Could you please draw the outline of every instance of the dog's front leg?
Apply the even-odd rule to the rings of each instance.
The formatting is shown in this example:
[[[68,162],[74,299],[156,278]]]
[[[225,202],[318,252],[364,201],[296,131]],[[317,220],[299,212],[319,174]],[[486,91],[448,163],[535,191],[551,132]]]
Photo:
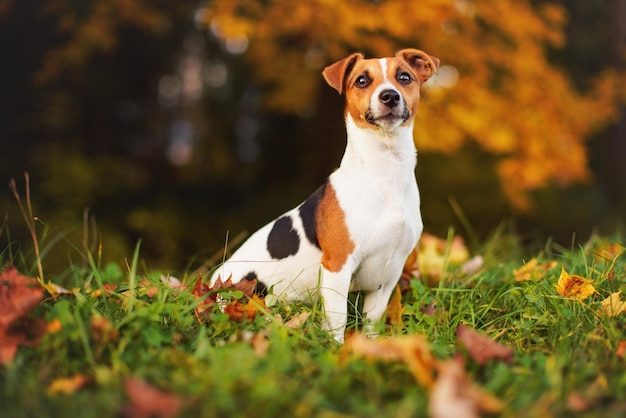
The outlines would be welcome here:
[[[345,267],[342,271],[336,272],[331,272],[325,269],[322,272],[323,275],[322,280],[321,295],[324,307],[325,317],[324,328],[329,331],[337,342],[343,343],[344,339],[344,334],[347,321],[347,304],[350,285],[351,275],[345,272]]]
[[[382,319],[388,305],[390,297],[395,288],[396,282],[392,280],[388,280],[387,282],[383,283],[379,289],[375,291],[372,291],[366,294],[363,305],[363,311],[365,315],[365,331],[368,336],[373,337],[379,336],[375,329],[374,324]]]

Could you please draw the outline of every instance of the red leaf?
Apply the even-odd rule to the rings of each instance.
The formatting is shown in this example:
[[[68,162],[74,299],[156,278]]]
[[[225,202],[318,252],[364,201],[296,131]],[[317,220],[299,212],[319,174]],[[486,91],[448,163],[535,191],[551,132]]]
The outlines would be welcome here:
[[[474,330],[464,325],[460,325],[456,330],[457,338],[467,350],[471,358],[479,364],[482,365],[490,360],[495,359],[510,363],[513,358],[513,350],[498,343],[486,336],[480,334]]]
[[[43,297],[43,290],[38,286],[35,279],[19,275],[14,266],[8,266],[0,275],[0,328],[7,328],[18,319],[25,316],[40,302]]]
[[[485,391],[473,382],[466,374],[462,357],[458,357],[437,364],[438,376],[431,391],[429,402],[429,416],[433,418],[477,418],[481,416],[481,412],[494,413],[500,412],[503,408],[503,403],[493,395]]]
[[[36,343],[41,335],[45,332],[45,327],[39,326],[39,322],[35,320],[30,322],[27,327],[18,325],[43,298],[43,290],[37,284],[36,280],[19,274],[14,266],[8,266],[0,275],[0,364],[6,364],[12,361],[19,344]]]

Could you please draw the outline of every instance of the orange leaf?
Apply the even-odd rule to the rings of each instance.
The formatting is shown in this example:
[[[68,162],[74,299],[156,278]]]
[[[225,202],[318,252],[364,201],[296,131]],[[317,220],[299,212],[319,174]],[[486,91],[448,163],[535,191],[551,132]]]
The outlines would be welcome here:
[[[548,270],[549,270],[557,266],[557,261],[550,261],[539,265],[536,258],[533,258],[517,269],[513,269],[513,274],[516,281],[537,280],[545,277]]]
[[[427,341],[421,335],[411,335],[371,339],[361,333],[355,333],[349,337],[346,341],[344,349],[348,352],[360,357],[375,361],[401,361],[407,366],[415,378],[418,384],[427,388],[431,387],[433,382],[433,375],[436,362],[430,351]]]
[[[626,341],[621,341],[618,343],[618,347],[616,351],[616,355],[619,357],[624,358],[626,355]]]
[[[571,275],[563,268],[557,284],[557,292],[561,295],[565,297],[582,300],[597,292],[591,283],[594,283],[590,280],[577,275]]]
[[[457,337],[459,341],[467,350],[471,358],[479,364],[483,365],[489,361],[494,359],[503,361],[509,364],[513,359],[513,350],[510,348],[496,342],[490,338],[481,334],[470,328],[464,325],[460,325],[456,331]]]
[[[399,285],[396,285],[395,290],[390,299],[389,303],[387,307],[387,320],[390,325],[400,327],[398,328],[403,328],[405,324],[403,322],[402,317],[403,311],[403,307],[401,302],[402,296]]]
[[[88,383],[89,379],[84,375],[79,374],[68,378],[59,378],[52,381],[48,388],[48,392],[51,394],[61,393],[67,395],[72,394],[75,392],[87,383]]]

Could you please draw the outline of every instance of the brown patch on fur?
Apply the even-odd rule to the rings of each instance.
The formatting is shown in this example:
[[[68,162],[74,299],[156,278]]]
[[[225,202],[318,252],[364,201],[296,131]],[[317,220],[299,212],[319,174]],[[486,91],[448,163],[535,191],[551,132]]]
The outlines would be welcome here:
[[[341,270],[346,262],[350,254],[354,251],[355,245],[351,238],[345,219],[345,213],[341,208],[337,199],[334,189],[330,183],[328,183],[323,196],[319,204],[318,211],[316,217],[319,244],[322,250],[322,264],[327,271],[336,272]]]

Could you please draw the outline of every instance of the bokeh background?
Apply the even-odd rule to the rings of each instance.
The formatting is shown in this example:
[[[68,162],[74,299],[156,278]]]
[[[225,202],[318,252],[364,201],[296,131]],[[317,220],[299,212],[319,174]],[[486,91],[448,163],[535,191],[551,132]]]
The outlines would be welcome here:
[[[341,97],[323,82],[322,68],[356,50],[371,56],[388,56],[405,47],[419,48],[441,59],[440,74],[425,85],[415,133],[419,153],[417,175],[421,190],[425,230],[444,237],[451,227],[475,244],[507,224],[527,240],[551,238],[566,245],[587,239],[592,232],[613,233],[626,221],[626,116],[625,112],[626,4],[623,0],[423,0],[277,1],[257,0],[154,1],[140,0],[0,0],[0,250],[5,260],[20,249],[28,251],[28,234],[7,183],[13,178],[24,194],[24,171],[29,173],[32,204],[50,267],[67,265],[82,244],[100,252],[105,260],[119,261],[131,256],[137,240],[142,239],[141,255],[151,267],[183,269],[220,253],[223,243],[258,227],[302,201],[339,164],[345,144]]]

